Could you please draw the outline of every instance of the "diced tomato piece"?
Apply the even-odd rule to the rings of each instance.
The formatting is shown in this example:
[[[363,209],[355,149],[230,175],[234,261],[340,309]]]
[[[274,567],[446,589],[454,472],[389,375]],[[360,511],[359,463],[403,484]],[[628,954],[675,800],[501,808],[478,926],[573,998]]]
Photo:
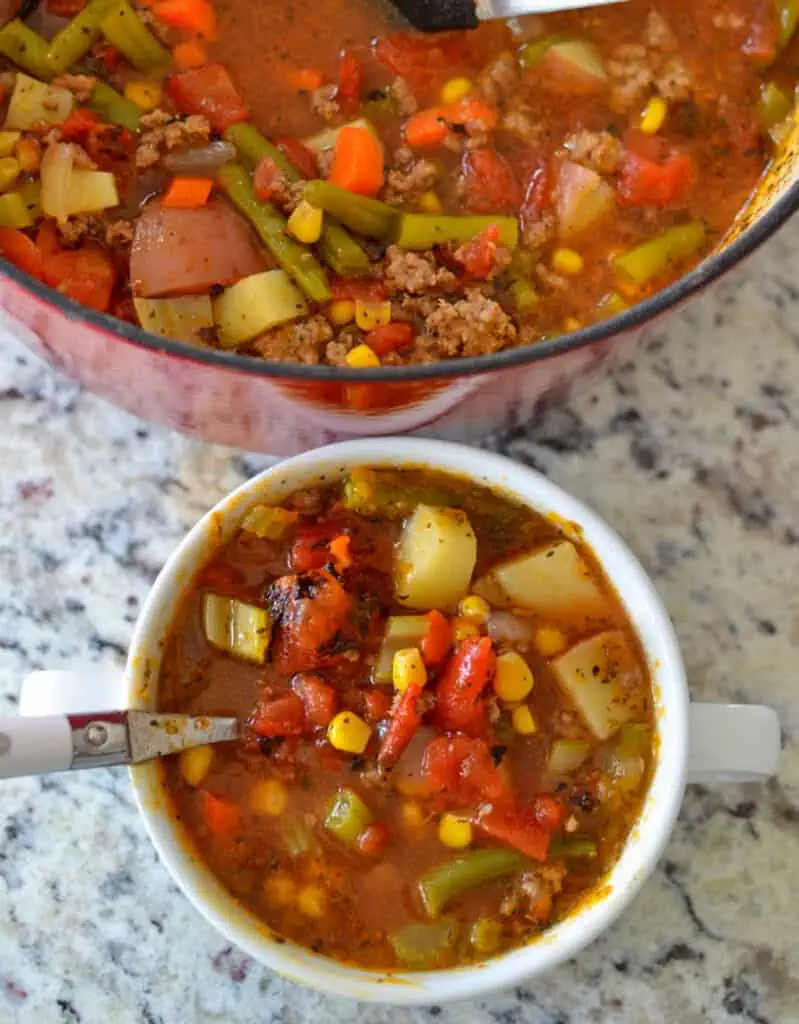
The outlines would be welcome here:
[[[64,140],[77,142],[82,142],[90,131],[103,123],[96,113],[86,108],[77,107],[73,108],[61,126],[61,133]]]
[[[380,357],[403,348],[411,344],[415,338],[416,330],[413,324],[405,322],[397,321],[384,325],[378,326],[367,333],[364,340],[367,345]]]
[[[98,246],[87,245],[77,249],[64,251],[45,261],[44,268],[44,281],[61,293],[90,308],[100,311],[107,311],[110,306],[112,293],[116,280],[116,270],[113,259],[108,252]]]
[[[213,834],[220,837],[229,836],[239,831],[241,824],[241,816],[237,807],[229,800],[216,796],[204,790],[201,795],[203,814],[205,821]]]
[[[384,851],[390,840],[390,832],[387,825],[382,822],[374,822],[364,828],[357,838],[356,845],[359,852],[369,856],[376,856]]]
[[[89,0],[47,0],[46,8],[49,14],[57,17],[70,18],[81,12]]]
[[[374,688],[367,691],[363,696],[366,716],[369,721],[374,722],[380,721],[388,715],[391,705],[391,698],[387,692]]]
[[[410,685],[402,693],[391,717],[389,726],[383,737],[378,753],[378,763],[385,770],[394,766],[409,743],[421,723],[422,717],[419,706],[419,699],[421,695],[421,687],[417,685]]]
[[[46,261],[63,250],[54,221],[47,219],[42,222],[36,236],[36,244],[41,253],[44,260]]]
[[[290,568],[294,571],[301,573],[319,569],[332,560],[328,545],[331,539],[335,536],[336,528],[330,525],[321,525],[304,529],[296,535],[292,545],[289,557]]]
[[[536,798],[531,806],[493,806],[477,818],[476,823],[480,829],[493,838],[514,847],[533,859],[542,862],[546,860],[550,841],[553,833],[560,823],[562,812],[559,804],[550,796]]]
[[[312,728],[325,728],[335,715],[337,704],[337,693],[335,689],[316,675],[306,673],[294,676],[291,685],[292,689],[302,702],[304,708],[305,724]]]
[[[255,169],[253,176],[253,188],[256,196],[260,201],[270,202],[278,193],[283,182],[283,177],[277,165],[272,157],[266,155],[259,162]]]
[[[282,615],[275,645],[274,665],[281,673],[290,674],[318,667],[324,646],[329,644],[346,623],[352,604],[351,598],[337,580],[326,571],[317,571],[297,576],[285,576],[276,582],[275,589],[283,592],[276,600],[281,605]]]
[[[283,696],[259,702],[249,724],[258,737],[280,737],[302,735],[305,721],[305,707],[302,699],[296,693],[288,693]]]
[[[413,90],[426,91],[449,75],[448,70],[465,62],[470,40],[468,33],[454,32],[435,33],[429,36],[408,32],[397,32],[378,38],[374,50],[376,58],[393,72],[407,80]]]
[[[431,666],[437,665],[444,660],[452,644],[452,628],[449,621],[439,610],[435,609],[427,613],[428,626],[420,646],[423,659],[426,665]]]
[[[469,210],[480,213],[491,213],[516,212],[522,201],[521,188],[512,168],[507,160],[495,150],[487,147],[466,152],[462,162],[461,173],[465,191],[465,205]]]
[[[356,112],[360,103],[360,98],[363,82],[363,70],[360,62],[350,52],[344,52],[341,64],[336,99],[343,112],[348,116]]]
[[[626,206],[644,205],[663,207],[678,204],[683,201],[697,177],[697,168],[693,157],[674,149],[665,150],[659,147],[660,139],[645,143],[637,134],[627,140],[627,148],[620,166],[617,188],[619,202]]]
[[[457,259],[463,267],[467,275],[476,280],[484,280],[488,278],[495,266],[497,249],[499,241],[499,229],[497,225],[489,225],[477,238],[462,245],[457,251]]]
[[[2,227],[0,231],[0,254],[19,269],[35,277],[42,278],[44,262],[42,252],[36,242],[16,228]]]
[[[331,281],[331,285],[334,301],[345,300],[372,302],[379,302],[389,298],[389,291],[384,282],[373,278],[336,278]]]
[[[318,174],[318,162],[315,154],[311,149],[298,139],[289,137],[282,137],[276,140],[276,144],[303,177],[308,179],[315,178]]]
[[[491,756],[490,750],[485,740],[460,734],[450,737],[442,736],[434,738],[428,745],[422,758],[422,775],[431,793],[443,794],[451,804],[466,806],[482,800],[497,801],[507,796],[507,787]]]
[[[234,85],[226,68],[220,64],[208,64],[172,75],[168,81],[168,90],[172,100],[181,112],[189,114],[201,114],[206,116],[215,130],[221,132],[236,123],[246,120],[249,116],[249,109]]]
[[[450,660],[436,688],[437,703],[434,718],[438,726],[444,730],[480,733],[484,726],[484,706],[479,698],[493,675],[496,659],[491,639],[487,637],[471,637],[462,642]]]

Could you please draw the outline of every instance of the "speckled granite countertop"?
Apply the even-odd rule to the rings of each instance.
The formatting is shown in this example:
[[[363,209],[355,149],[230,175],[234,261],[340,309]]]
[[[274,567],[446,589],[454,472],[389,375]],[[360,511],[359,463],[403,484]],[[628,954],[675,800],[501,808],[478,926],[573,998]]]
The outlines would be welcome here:
[[[656,579],[682,639],[694,697],[763,701],[778,707],[787,739],[779,779],[766,788],[689,789],[676,834],[658,870],[625,917],[582,957],[535,983],[481,1003],[405,1012],[334,1001],[286,983],[230,947],[195,914],[158,862],[134,810],[126,776],[121,770],[6,782],[0,788],[0,1023],[167,1024],[324,1021],[333,1024],[417,1024],[433,1016],[445,1023],[548,1024],[752,1021],[767,1024],[799,1021],[799,687],[796,656],[799,643],[799,294],[795,285],[799,240],[793,226],[709,295],[653,335],[635,359],[570,402],[496,442],[498,449],[538,467],[594,505],[625,537]],[[89,658],[120,664],[139,605],[164,558],[189,525],[216,499],[264,464],[264,460],[203,446],[139,422],[57,377],[11,340],[0,339],[0,710],[13,711],[21,678],[33,668]]]

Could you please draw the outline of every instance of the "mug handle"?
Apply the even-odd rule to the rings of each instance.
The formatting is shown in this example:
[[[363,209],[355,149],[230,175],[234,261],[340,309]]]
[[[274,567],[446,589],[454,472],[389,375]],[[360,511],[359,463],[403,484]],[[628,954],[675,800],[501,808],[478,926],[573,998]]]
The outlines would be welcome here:
[[[19,702],[19,715],[25,717],[78,714],[94,711],[124,710],[129,706],[125,672],[111,666],[90,665],[86,667],[69,670],[46,670],[31,672],[22,683]]]
[[[689,704],[689,734],[688,783],[761,782],[776,774],[781,745],[780,724],[776,713],[772,708],[761,705],[702,703]]]

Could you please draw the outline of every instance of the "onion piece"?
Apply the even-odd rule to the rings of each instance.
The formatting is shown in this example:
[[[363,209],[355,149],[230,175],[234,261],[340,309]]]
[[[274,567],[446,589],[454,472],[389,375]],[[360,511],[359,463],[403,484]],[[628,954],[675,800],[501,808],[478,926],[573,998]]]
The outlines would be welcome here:
[[[69,200],[73,166],[73,150],[69,144],[57,143],[49,145],[41,162],[41,190],[40,201],[43,212],[61,223],[65,222],[69,214]]]
[[[490,638],[498,645],[506,645],[516,649],[528,649],[533,642],[535,628],[531,620],[503,611],[492,611],[487,624],[487,631]]]
[[[236,158],[236,149],[231,143],[221,140],[217,140],[199,148],[190,149],[182,152],[170,153],[163,158],[162,164],[171,174],[201,177],[214,177],[219,169],[226,163]]]

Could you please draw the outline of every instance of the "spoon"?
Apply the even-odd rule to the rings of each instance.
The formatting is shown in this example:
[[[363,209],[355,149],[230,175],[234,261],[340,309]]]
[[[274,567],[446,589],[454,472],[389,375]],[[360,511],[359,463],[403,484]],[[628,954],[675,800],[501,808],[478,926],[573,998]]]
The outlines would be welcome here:
[[[424,32],[430,32],[457,29],[475,28],[482,21],[513,18],[533,14],[541,14],[621,2],[627,0],[391,0],[392,4],[414,28]]]
[[[232,740],[238,736],[238,723],[236,718],[201,717],[136,710],[33,717],[0,717],[0,778],[12,778],[58,771],[136,764],[201,745]]]

